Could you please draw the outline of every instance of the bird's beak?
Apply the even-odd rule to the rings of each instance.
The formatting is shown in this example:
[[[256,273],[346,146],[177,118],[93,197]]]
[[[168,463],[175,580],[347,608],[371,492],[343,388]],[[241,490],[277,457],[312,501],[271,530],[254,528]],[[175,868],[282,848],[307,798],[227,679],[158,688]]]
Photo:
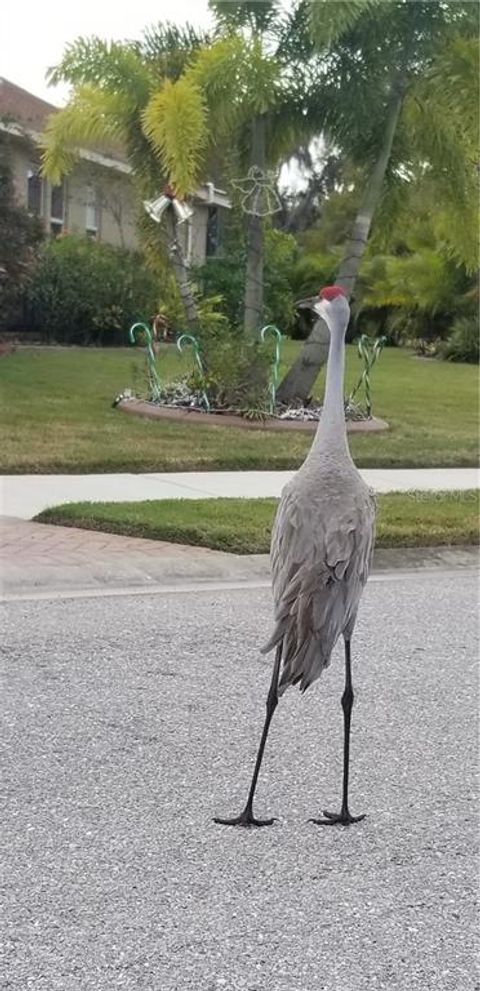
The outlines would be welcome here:
[[[317,299],[315,303],[312,308],[315,313],[320,317],[325,320],[327,311],[326,306],[328,305],[325,300],[321,299]]]
[[[300,310],[307,309],[312,310],[315,302],[317,298],[312,296],[299,300],[295,302],[295,308]]]

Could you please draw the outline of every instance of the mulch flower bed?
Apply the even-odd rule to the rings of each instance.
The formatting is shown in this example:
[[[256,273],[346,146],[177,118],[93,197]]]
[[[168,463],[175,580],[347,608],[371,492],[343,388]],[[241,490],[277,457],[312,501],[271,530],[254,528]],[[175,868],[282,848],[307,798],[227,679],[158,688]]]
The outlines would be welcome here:
[[[177,404],[164,405],[125,395],[118,397],[114,404],[123,412],[134,416],[207,426],[236,427],[241,429],[314,431],[317,427],[322,408],[317,406],[279,410],[275,415],[267,416],[263,419],[252,419],[229,410],[208,412],[196,406]],[[366,418],[357,407],[347,408],[346,413],[347,433],[380,432],[388,430],[388,423],[375,417]]]

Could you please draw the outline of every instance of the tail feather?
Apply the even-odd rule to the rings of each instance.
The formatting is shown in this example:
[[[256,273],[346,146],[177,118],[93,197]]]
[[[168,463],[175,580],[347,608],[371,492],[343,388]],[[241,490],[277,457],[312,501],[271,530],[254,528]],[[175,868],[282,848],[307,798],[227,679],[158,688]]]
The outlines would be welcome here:
[[[303,693],[312,682],[316,680],[330,663],[332,650],[332,645],[328,646],[319,642],[315,639],[304,641],[299,648],[295,650],[295,636],[289,638],[285,622],[278,622],[269,640],[261,649],[261,654],[266,654],[274,648],[282,647],[282,668],[278,688],[279,695],[283,694],[287,687],[300,683],[300,689]]]
[[[285,632],[285,621],[277,623],[270,638],[264,646],[260,648],[260,652],[263,656],[268,653],[273,649],[278,646],[283,639]]]

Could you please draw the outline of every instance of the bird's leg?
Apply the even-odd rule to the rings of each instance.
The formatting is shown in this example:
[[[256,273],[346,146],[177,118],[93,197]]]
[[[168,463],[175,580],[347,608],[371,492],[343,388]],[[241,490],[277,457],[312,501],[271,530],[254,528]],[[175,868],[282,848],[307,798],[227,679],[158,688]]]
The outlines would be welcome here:
[[[345,686],[341,701],[344,715],[344,754],[343,777],[342,805],[340,813],[334,813],[324,810],[325,819],[315,819],[309,820],[316,824],[327,825],[341,824],[346,825],[360,821],[366,817],[364,815],[352,816],[349,811],[348,804],[350,741],[351,714],[353,706],[354,696],[351,673],[351,658],[350,641],[345,639]]]
[[[275,819],[256,819],[253,814],[253,801],[270,725],[273,715],[278,703],[278,685],[282,651],[282,644],[277,649],[269,690],[266,702],[266,715],[247,801],[244,809],[239,816],[226,819],[215,817],[214,822],[229,825],[237,825],[247,827],[272,825]]]

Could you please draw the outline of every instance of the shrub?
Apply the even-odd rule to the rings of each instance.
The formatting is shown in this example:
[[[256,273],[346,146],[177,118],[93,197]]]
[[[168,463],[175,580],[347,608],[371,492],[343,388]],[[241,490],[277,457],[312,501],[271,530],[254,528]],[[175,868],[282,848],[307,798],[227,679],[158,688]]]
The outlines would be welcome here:
[[[31,217],[26,209],[16,204],[12,174],[10,165],[8,141],[3,136],[0,145],[0,328],[7,328],[16,322],[21,312],[22,297],[35,261],[35,253],[44,235],[40,222],[35,217]]]
[[[291,275],[296,258],[297,250],[295,239],[290,235],[274,229],[267,229],[265,233],[264,284],[264,324],[273,323],[284,333],[290,332],[295,320],[294,304],[295,296],[291,281]],[[243,321],[246,259],[245,246],[236,242],[228,242],[224,255],[210,258],[205,265],[196,269],[194,275],[201,285],[205,296],[221,297],[221,309],[231,327],[241,328]]]
[[[296,300],[316,294],[322,286],[334,283],[340,259],[338,252],[323,253],[315,254],[304,254],[299,258],[294,267],[291,276]]]
[[[128,329],[135,320],[148,320],[157,309],[158,297],[156,277],[147,269],[141,254],[93,242],[84,237],[64,236],[44,244],[27,293],[30,326],[42,333],[45,339],[70,344],[120,345],[128,342]]]
[[[242,247],[228,251],[225,255],[208,259],[205,265],[196,268],[193,273],[205,296],[222,297],[221,309],[231,327],[239,327],[242,321],[244,294],[245,264],[245,253]]]
[[[452,332],[448,340],[443,346],[441,352],[441,356],[446,360],[457,362],[479,363],[479,327],[478,320],[473,317],[459,317],[454,323],[452,327]]]
[[[200,336],[202,355],[206,371],[204,377],[194,372],[189,384],[194,388],[206,392],[212,405],[218,408],[233,408],[245,411],[265,409],[268,399],[268,384],[271,361],[271,354],[268,345],[244,336],[239,336],[222,328],[202,332]]]
[[[274,323],[282,333],[289,333],[294,325],[296,315],[294,305],[296,297],[292,283],[292,272],[297,258],[298,250],[295,238],[291,235],[275,229],[267,229],[265,233],[265,265],[264,272],[265,294],[265,323]]]

